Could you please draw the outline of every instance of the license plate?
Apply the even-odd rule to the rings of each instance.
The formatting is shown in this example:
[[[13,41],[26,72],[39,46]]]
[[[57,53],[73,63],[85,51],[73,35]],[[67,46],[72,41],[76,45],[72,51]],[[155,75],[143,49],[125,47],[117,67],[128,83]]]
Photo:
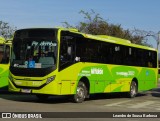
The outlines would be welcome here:
[[[24,93],[31,93],[31,89],[21,89],[21,92]]]

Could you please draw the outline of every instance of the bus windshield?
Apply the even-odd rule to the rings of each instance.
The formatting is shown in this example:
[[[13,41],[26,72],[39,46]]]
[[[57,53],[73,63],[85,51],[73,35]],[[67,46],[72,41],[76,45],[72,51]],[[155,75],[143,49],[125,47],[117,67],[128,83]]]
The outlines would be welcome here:
[[[34,30],[30,31],[21,32],[20,34],[16,35],[15,36],[13,44],[12,54],[11,59],[11,66],[15,68],[47,68],[52,67],[56,65],[57,53],[57,42],[54,36],[52,35],[54,35],[53,31],[46,31],[47,33],[47,35],[44,31],[46,30],[36,31],[38,30],[32,31]]]

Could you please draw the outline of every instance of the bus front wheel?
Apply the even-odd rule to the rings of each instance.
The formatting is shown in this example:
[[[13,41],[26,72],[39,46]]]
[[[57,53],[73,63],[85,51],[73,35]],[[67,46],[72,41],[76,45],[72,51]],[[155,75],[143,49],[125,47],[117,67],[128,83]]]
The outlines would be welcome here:
[[[137,95],[138,89],[137,83],[134,81],[132,81],[130,87],[130,91],[128,92],[128,96],[129,98],[133,98]]]
[[[87,89],[85,83],[84,83],[80,81],[78,84],[77,88],[76,93],[73,97],[73,101],[77,103],[81,103],[85,100],[87,93]]]

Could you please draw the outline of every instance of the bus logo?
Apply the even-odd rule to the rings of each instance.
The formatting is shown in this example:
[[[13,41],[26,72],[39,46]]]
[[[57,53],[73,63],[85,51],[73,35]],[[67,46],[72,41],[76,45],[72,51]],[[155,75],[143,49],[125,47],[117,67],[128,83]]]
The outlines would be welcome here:
[[[91,70],[91,74],[95,74],[102,75],[103,73],[103,69],[101,68],[92,68]]]
[[[29,66],[28,64],[29,68],[35,68],[35,61],[29,61]]]
[[[116,75],[128,77],[129,76],[134,76],[135,74],[135,72],[133,71],[129,71],[127,72],[116,72]]]

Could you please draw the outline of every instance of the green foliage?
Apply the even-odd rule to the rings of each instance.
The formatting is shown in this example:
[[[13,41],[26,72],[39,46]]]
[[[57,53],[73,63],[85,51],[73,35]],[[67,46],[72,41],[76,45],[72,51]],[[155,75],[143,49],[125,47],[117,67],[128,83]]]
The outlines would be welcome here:
[[[11,27],[9,24],[9,23],[1,21],[0,22],[0,36],[4,37],[5,39],[9,39],[13,37],[14,31],[17,29],[15,27]]]
[[[78,22],[80,23],[76,26],[73,26],[71,25],[67,22],[63,22],[64,26],[64,27],[69,28],[75,28],[79,30],[81,32],[82,32],[95,35],[107,35],[117,37],[124,39],[130,40],[133,43],[144,45],[145,45],[149,46],[141,40],[143,40],[145,38],[142,36],[134,33],[133,35],[129,30],[125,30],[121,27],[120,23],[119,25],[111,24],[109,23],[100,16],[100,14],[95,13],[92,9],[90,13],[88,12],[84,12],[86,11],[80,10],[82,11],[78,12],[84,16],[84,21]]]

